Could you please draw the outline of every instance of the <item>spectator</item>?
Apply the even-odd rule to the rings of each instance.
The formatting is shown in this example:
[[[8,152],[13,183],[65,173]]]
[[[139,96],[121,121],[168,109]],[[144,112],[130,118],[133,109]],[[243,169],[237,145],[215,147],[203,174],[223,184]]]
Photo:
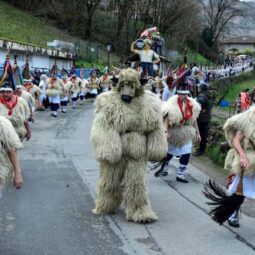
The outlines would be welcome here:
[[[160,34],[160,32],[158,32],[157,31],[156,36],[154,39],[154,50],[157,54],[162,55],[164,44],[164,39]]]
[[[200,92],[197,98],[198,103],[201,105],[201,110],[197,120],[198,127],[201,138],[201,141],[200,141],[198,150],[192,155],[196,156],[200,156],[204,154],[206,149],[208,133],[210,126],[211,116],[212,102],[208,89],[208,85],[206,84],[201,84],[199,88]]]
[[[176,87],[173,84],[174,79],[173,76],[168,76],[166,79],[166,83],[164,87],[162,98],[162,101],[165,102],[171,97],[175,95],[176,91]]]

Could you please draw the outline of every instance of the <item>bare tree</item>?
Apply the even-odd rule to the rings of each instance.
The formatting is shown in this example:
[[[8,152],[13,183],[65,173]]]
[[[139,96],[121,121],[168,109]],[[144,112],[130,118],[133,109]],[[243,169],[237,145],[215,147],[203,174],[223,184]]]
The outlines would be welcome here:
[[[86,38],[90,38],[91,37],[92,27],[92,22],[94,13],[99,4],[100,4],[101,0],[83,0],[79,1],[79,7],[82,8],[84,4],[86,8],[87,14],[85,18],[85,34]]]
[[[216,44],[220,36],[227,28],[229,23],[235,18],[244,16],[246,9],[247,4],[238,0],[199,0],[200,3],[202,7],[203,13],[203,17],[205,25],[210,31],[212,37],[212,41],[214,45]]]

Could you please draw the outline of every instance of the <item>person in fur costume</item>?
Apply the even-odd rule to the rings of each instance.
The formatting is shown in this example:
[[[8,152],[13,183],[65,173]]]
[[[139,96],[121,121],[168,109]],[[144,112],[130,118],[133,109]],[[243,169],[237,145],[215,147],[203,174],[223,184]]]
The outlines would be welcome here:
[[[26,57],[26,63],[24,68],[23,71],[22,75],[24,79],[23,80],[24,83],[23,84],[22,89],[29,93],[33,96],[34,99],[36,104],[36,109],[39,105],[40,107],[39,98],[42,92],[40,88],[32,82],[30,74],[29,65],[29,56],[27,52]]]
[[[180,160],[179,168],[177,172],[176,180],[183,183],[188,183],[188,181],[185,177],[187,167],[192,149],[192,142],[195,138],[199,142],[201,140],[196,120],[200,112],[201,108],[199,104],[196,100],[188,96],[189,94],[188,85],[186,81],[182,80],[179,84],[177,88],[177,95],[170,97],[168,101],[164,103],[163,110],[163,114],[165,131],[167,138],[169,146],[168,147],[168,153],[166,158],[162,164],[161,169],[155,173],[156,178],[159,173],[165,177],[168,173],[168,165],[173,156],[180,156]]]
[[[80,89],[82,82],[82,81],[78,76],[77,78],[76,74],[73,74],[70,78],[71,83],[72,81],[73,86],[71,88],[71,95],[72,103],[72,107],[74,110],[77,106],[77,102],[79,93],[80,93]]]
[[[59,108],[60,100],[60,96],[62,93],[62,87],[59,80],[56,75],[54,75],[48,79],[47,80],[46,82],[47,84],[46,94],[49,98],[49,100],[51,108],[52,113],[51,114],[52,117],[57,117],[57,112]]]
[[[113,90],[101,94],[97,97],[96,104],[96,110],[91,132],[91,137],[92,143],[97,159],[100,163],[100,176],[96,201],[96,208],[92,211],[96,214],[115,213],[123,200],[125,205],[126,219],[131,221],[143,223],[157,221],[157,216],[151,208],[150,202],[147,194],[145,181],[146,165],[148,160],[162,160],[165,156],[167,151],[167,147],[161,115],[161,103],[159,99],[155,94],[144,90],[139,81],[138,74],[134,69],[129,68],[121,71],[117,85]]]
[[[0,116],[0,163],[1,161],[0,168],[0,198],[1,196],[1,192],[5,185],[13,178],[13,185],[18,189],[22,187],[23,181],[20,167],[16,152],[16,150],[22,147],[20,140],[11,123],[8,119],[3,116]]]
[[[88,91],[88,86],[89,84],[87,80],[85,78],[84,80],[83,78],[82,83],[80,83],[80,91],[79,96],[80,100],[80,104],[81,106],[84,102],[85,97]]]
[[[26,140],[29,140],[31,136],[31,130],[28,121],[29,113],[29,109],[27,104],[24,99],[21,98],[13,94],[13,90],[12,89],[7,82],[1,87],[0,92],[1,92],[0,97],[0,116],[4,116],[11,121],[12,124],[21,141],[23,141],[26,137]]]
[[[32,122],[34,122],[33,113],[35,108],[35,104],[36,104],[34,99],[32,95],[24,90],[22,89],[22,85],[16,85],[16,87],[15,94],[20,97],[24,99],[26,102],[28,106],[29,110],[29,115],[28,120]]]
[[[40,96],[42,92],[40,88],[32,83],[31,80],[28,80],[24,79],[24,82],[22,88],[24,90],[32,95],[36,103],[37,108],[39,105],[38,99],[39,101],[39,96]]]
[[[231,148],[228,152],[227,156],[225,160],[225,164],[224,168],[232,173],[230,181],[228,188],[229,193],[232,194],[236,192],[237,186],[239,182],[240,177],[241,169],[244,169],[243,186],[243,196],[250,198],[255,199],[255,134],[255,106],[253,106],[246,111],[233,116],[226,121],[223,128],[225,131],[226,138]],[[228,220],[229,225],[233,227],[239,227],[238,216],[236,212]]]
[[[111,77],[107,72],[103,74],[99,79],[99,86],[102,92],[106,92],[110,90],[111,88],[112,80],[111,82]]]
[[[61,80],[60,82],[62,87],[61,100],[60,98],[61,111],[64,113],[66,113],[67,109],[67,106],[70,94],[71,94],[71,89],[73,85],[73,83],[69,80],[68,79],[67,75],[64,75]]]
[[[86,96],[87,100],[89,98],[91,98],[93,102],[94,101],[98,94],[99,89],[100,89],[99,85],[100,81],[98,77],[97,79],[97,75],[95,71],[92,71],[90,77],[88,79],[88,92]]]

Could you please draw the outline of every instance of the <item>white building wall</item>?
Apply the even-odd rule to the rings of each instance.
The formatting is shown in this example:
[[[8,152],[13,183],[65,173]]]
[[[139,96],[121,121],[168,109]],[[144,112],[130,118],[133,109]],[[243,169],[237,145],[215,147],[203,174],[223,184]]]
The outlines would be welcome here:
[[[6,57],[6,51],[2,50],[1,48],[0,50],[0,65],[3,65],[5,61]]]
[[[47,55],[31,54],[29,56],[29,65],[31,69],[39,68],[44,68],[51,69],[54,63],[55,63],[55,58],[51,58]],[[57,59],[57,64],[60,70],[63,67],[68,70],[70,70],[72,66],[73,62],[72,60],[62,59]],[[23,70],[24,66],[25,66],[26,54],[25,52],[20,52],[16,54],[18,55],[18,59],[17,57],[17,63],[21,70]],[[6,49],[1,49],[0,47],[0,65],[1,67],[4,63],[6,58]],[[14,63],[14,55],[12,52],[10,56],[10,61],[13,66]]]
[[[30,67],[33,68],[49,68],[50,61],[49,60],[49,56],[37,55],[33,54],[32,57],[32,59]]]

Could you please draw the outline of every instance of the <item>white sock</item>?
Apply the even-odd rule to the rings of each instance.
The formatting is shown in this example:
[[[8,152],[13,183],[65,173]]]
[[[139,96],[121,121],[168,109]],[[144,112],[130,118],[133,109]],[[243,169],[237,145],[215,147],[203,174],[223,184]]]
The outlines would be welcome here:
[[[177,172],[177,177],[184,179],[185,179],[186,169],[187,166],[182,164],[180,164]]]

